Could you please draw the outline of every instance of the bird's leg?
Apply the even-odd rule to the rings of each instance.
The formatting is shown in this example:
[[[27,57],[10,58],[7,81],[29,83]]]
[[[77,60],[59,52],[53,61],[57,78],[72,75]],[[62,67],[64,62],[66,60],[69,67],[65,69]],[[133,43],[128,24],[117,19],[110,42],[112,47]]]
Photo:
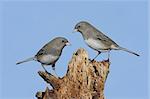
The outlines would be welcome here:
[[[110,54],[110,48],[108,51],[108,57],[107,61],[109,62]]]
[[[96,51],[99,53],[91,60],[91,62],[95,60],[98,56],[98,55],[102,53],[100,51]]]
[[[52,68],[56,76],[58,77],[58,76],[55,70],[55,63],[54,65],[53,63]]]
[[[45,68],[43,64],[41,64],[46,73],[49,73]]]
[[[53,63],[52,68],[55,72],[55,64],[54,65]]]

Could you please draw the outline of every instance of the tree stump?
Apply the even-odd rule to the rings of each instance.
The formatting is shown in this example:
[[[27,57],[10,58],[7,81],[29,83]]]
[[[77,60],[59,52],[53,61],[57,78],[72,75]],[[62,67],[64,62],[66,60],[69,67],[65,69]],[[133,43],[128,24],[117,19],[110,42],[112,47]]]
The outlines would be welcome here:
[[[109,65],[110,65],[109,61],[102,61],[100,62],[96,61],[92,61],[92,62],[88,59],[88,55],[86,51],[83,49],[78,49],[78,51],[77,52],[73,54],[71,61],[69,62],[68,69],[66,75],[62,78],[58,78],[51,74],[41,71],[38,72],[41,77],[48,83],[52,86],[52,88],[54,89],[50,90],[47,88],[45,92],[37,92],[36,96],[37,98],[38,99],[104,99],[104,87],[107,76],[109,72]]]

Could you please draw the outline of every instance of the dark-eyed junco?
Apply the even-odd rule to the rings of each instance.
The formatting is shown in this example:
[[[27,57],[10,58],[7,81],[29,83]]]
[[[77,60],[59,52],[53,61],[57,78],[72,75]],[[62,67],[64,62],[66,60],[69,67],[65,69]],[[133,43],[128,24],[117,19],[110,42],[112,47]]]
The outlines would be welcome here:
[[[87,45],[98,52],[98,53],[94,59],[93,60],[102,52],[108,52],[109,54],[110,50],[122,50],[133,54],[137,56],[139,56],[138,54],[125,48],[121,47],[117,44],[111,39],[107,36],[102,33],[102,32],[97,29],[92,25],[89,23],[85,21],[82,21],[78,23],[75,26],[74,31],[79,32],[81,33]],[[108,58],[109,60],[109,57]]]
[[[65,38],[63,37],[57,37],[55,38],[42,47],[35,56],[27,59],[23,61],[21,61],[15,64],[19,64],[33,60],[40,62],[45,71],[47,72],[44,66],[51,65],[52,65],[53,70],[55,71],[55,64],[56,62],[59,58],[61,54],[63,49],[66,45],[70,45],[69,41]]]

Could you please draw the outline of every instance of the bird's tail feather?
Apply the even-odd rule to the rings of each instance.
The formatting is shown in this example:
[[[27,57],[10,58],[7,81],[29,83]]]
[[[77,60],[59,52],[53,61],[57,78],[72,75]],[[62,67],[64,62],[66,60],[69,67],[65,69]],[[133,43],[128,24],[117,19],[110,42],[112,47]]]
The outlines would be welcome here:
[[[24,60],[16,63],[16,65],[26,62],[34,60],[36,60],[35,57],[31,57],[29,58]]]
[[[128,52],[137,56],[141,56],[140,55],[134,52],[122,47],[118,47],[118,50],[122,50]]]

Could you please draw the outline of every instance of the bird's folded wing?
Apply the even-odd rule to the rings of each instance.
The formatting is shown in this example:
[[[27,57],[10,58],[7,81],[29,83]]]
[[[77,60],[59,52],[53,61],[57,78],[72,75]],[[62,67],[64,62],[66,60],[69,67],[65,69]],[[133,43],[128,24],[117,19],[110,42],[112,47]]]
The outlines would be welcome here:
[[[47,47],[49,46],[45,47],[47,46],[43,47],[40,51],[39,49],[39,52],[36,54],[39,55],[52,54],[54,54],[58,51],[56,49],[52,47],[50,48]]]
[[[107,36],[103,34],[97,34],[96,39],[100,40],[102,42],[108,46],[109,46],[113,45],[118,46],[116,43]]]

